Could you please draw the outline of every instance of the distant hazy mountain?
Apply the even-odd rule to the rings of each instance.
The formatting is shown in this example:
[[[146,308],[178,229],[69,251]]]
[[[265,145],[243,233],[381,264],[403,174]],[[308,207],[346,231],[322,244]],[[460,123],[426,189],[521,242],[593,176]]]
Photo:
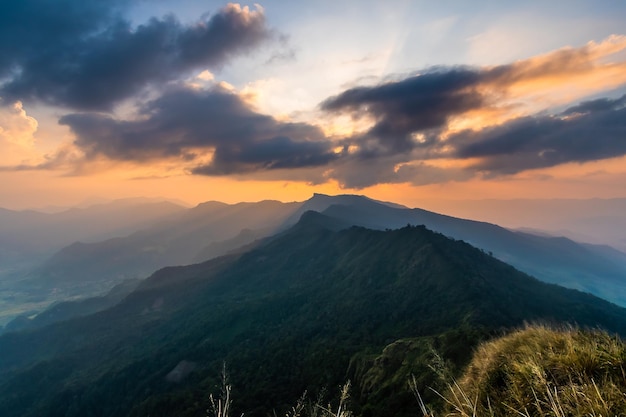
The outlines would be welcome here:
[[[204,252],[209,256],[219,255],[235,248],[233,243],[224,242],[241,234],[242,229],[266,229],[265,235],[273,233],[301,203],[283,203],[275,201],[264,201],[256,203],[227,204],[218,202],[208,202],[186,210],[144,229],[129,235],[92,243],[77,242],[62,249],[30,274],[24,285],[44,290],[54,288],[65,291],[72,295],[102,291],[125,279],[145,277],[155,270],[166,266],[187,264],[199,261],[199,255]],[[261,236],[251,232],[236,242],[243,245]],[[224,249],[216,248],[221,243]]]
[[[91,242],[118,236],[126,235],[146,227],[157,221],[182,211],[184,207],[169,202],[157,201],[147,201],[143,199],[126,199],[82,208],[75,208],[53,213],[47,213],[32,211],[13,211],[0,208],[0,261],[10,258],[33,257],[46,255],[76,241]]]
[[[31,273],[57,251],[78,241],[87,242],[96,242],[116,236],[125,236],[156,223],[163,222],[168,218],[184,211],[186,208],[169,202],[139,198],[119,200],[80,208],[67,209],[53,214],[33,211],[16,211],[0,209],[0,327],[19,314],[41,311],[53,302],[65,300],[72,296],[62,288],[55,289],[54,285],[50,286],[32,285],[24,281],[25,276]],[[71,293],[86,296],[105,293],[127,276],[123,274],[113,279],[109,279],[91,288],[76,281]]]
[[[227,361],[236,400],[233,414],[265,415],[293,404],[307,388],[312,394],[322,387],[337,387],[364,358],[399,339],[421,337],[445,340],[444,359],[462,365],[480,338],[526,321],[563,322],[602,327],[626,336],[626,310],[595,297],[538,281],[466,243],[450,239],[421,227],[405,227],[388,232],[348,226],[343,220],[307,211],[298,224],[242,254],[221,257],[198,265],[165,268],[155,273],[119,304],[103,312],[26,332],[7,333],[0,337],[0,406],[5,417],[160,415],[195,416],[204,414],[208,392],[212,392],[222,361]],[[357,406],[376,417],[378,408],[356,395]],[[356,379],[355,393],[363,392],[362,380]],[[396,381],[397,389],[406,389],[406,381]],[[394,413],[405,412],[400,404]]]
[[[306,202],[284,203],[273,201],[232,204],[209,202],[180,212],[159,223],[128,236],[92,243],[76,243],[64,248],[31,274],[26,284],[34,291],[49,291],[54,289],[71,295],[103,293],[121,280],[145,277],[158,268],[170,265],[184,265],[222,255],[293,225],[306,210],[323,212],[348,224],[377,229],[395,229],[409,224],[426,226],[447,236],[466,241],[542,280],[589,292],[621,305],[626,305],[626,255],[605,246],[583,245],[567,239],[511,231],[493,224],[460,219],[419,209],[411,209],[392,203],[379,202],[362,196],[350,195],[330,196],[316,194]]]
[[[506,227],[517,228],[525,227],[541,230],[557,236],[565,236],[577,241],[601,244],[608,244],[626,253],[626,198],[602,199],[524,199],[502,200],[491,199],[483,200],[469,200],[442,202],[431,204],[436,210],[455,216],[492,222]]]

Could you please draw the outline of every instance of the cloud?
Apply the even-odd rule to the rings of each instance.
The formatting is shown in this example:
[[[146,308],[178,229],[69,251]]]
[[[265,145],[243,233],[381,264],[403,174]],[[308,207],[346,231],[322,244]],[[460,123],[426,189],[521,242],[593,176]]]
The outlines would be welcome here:
[[[333,165],[332,169],[326,172],[326,178],[336,180],[341,188],[356,189],[361,189],[378,184],[409,183],[415,185],[422,185],[466,180],[474,176],[474,173],[460,168],[440,167],[428,162],[418,161],[407,162],[407,158],[394,157],[383,157],[369,160],[365,164],[363,160],[352,158],[346,158]]]
[[[272,178],[290,179],[290,169],[312,169],[307,176],[318,182],[323,169],[323,178],[337,180],[343,188],[362,188],[381,183],[410,183],[418,185],[468,180],[478,173],[490,175],[509,175],[532,169],[549,167],[570,162],[583,162],[626,155],[626,96],[615,100],[607,98],[584,102],[555,115],[540,113],[508,120],[499,125],[444,134],[451,118],[458,114],[488,105],[493,98],[478,92],[478,85],[486,79],[491,80],[491,73],[456,68],[417,76],[382,86],[352,89],[323,103],[324,110],[343,109],[371,112],[379,118],[368,132],[336,141],[327,138],[319,128],[309,124],[282,122],[253,110],[245,99],[233,91],[216,85],[210,90],[199,90],[179,87],[144,105],[137,120],[119,120],[97,113],[64,115],[60,123],[68,125],[77,137],[75,143],[85,154],[88,160],[103,157],[113,160],[142,161],[177,158],[189,167],[189,173],[203,175],[237,175],[276,171]],[[441,159],[468,163],[438,164]],[[410,117],[417,108],[423,112],[418,117]]]
[[[207,70],[204,70],[195,77],[203,81],[213,81],[215,78],[214,74]]]
[[[197,167],[192,170],[193,174],[216,175],[223,175],[256,171],[279,169],[288,169],[321,166],[327,165],[332,161],[337,159],[338,155],[331,151],[327,141],[295,141],[287,136],[276,136],[264,140],[249,143],[244,146],[235,147],[231,146],[217,146],[212,162],[208,165]]]
[[[321,109],[331,116],[348,114],[356,120],[370,120],[370,126],[365,132],[352,135],[345,140],[357,149],[352,155],[372,167],[372,159],[389,162],[382,166],[377,162],[378,174],[361,175],[363,184],[379,181],[419,181],[422,177],[434,182],[465,178],[456,167],[452,175],[438,175],[445,170],[425,162],[445,158],[482,158],[481,162],[467,168],[467,172],[485,171],[493,175],[512,174],[528,169],[552,166],[573,161],[582,162],[621,155],[626,144],[623,140],[624,98],[616,100],[602,99],[572,107],[562,114],[550,117],[548,108],[538,108],[527,104],[547,89],[568,86],[570,96],[575,95],[574,83],[583,84],[598,77],[610,75],[621,69],[623,74],[603,84],[615,87],[626,82],[626,63],[605,61],[607,57],[626,48],[626,36],[612,36],[599,43],[591,42],[579,48],[564,48],[544,55],[494,67],[438,67],[427,69],[418,74],[372,86],[351,88],[320,103]],[[357,184],[354,179],[347,182]]]
[[[513,120],[501,125],[477,131],[463,131],[451,137],[449,141],[455,148],[455,156],[459,158],[480,158],[480,162],[471,167],[492,175],[499,174],[512,174],[531,169],[550,167],[570,162],[585,162],[604,159],[626,155],[626,95],[618,99],[601,99],[585,102],[570,108],[558,115],[534,115]]]
[[[127,0],[103,1],[61,0],[53,2],[25,0],[14,2],[3,2],[0,8],[0,48],[4,51],[0,60],[0,77],[8,80],[0,87],[0,94],[10,100],[36,100],[51,104],[82,110],[110,110],[114,104],[134,95],[148,85],[170,81],[191,70],[220,67],[239,54],[245,53],[275,35],[266,25],[262,7],[254,10],[231,3],[208,18],[204,18],[193,25],[183,25],[172,15],[153,19],[135,28],[121,16]]]
[[[33,135],[38,130],[38,123],[36,119],[26,113],[21,102],[17,101],[10,106],[0,106],[0,142],[11,143],[25,147],[31,147],[34,143]]]
[[[626,83],[626,62],[603,62],[607,57],[626,49],[626,36],[613,35],[599,43],[591,42],[579,48],[568,47],[542,55],[508,64],[491,67],[432,67],[414,75],[372,86],[351,88],[322,102],[320,107],[329,113],[348,113],[357,118],[367,117],[375,121],[367,136],[377,138],[384,145],[402,152],[416,144],[410,140],[410,134],[435,129],[445,129],[452,119],[473,111],[495,107],[506,108],[513,104],[520,106],[522,102],[514,103],[518,98],[522,101],[535,94],[540,94],[549,88],[568,87],[570,100],[575,89],[572,84],[583,84],[600,76],[614,75],[616,71],[622,76],[613,77],[603,85],[613,88]]]
[[[326,165],[339,156],[333,149],[333,144],[325,138],[319,128],[303,123],[280,122],[270,116],[257,113],[240,97],[235,93],[216,85],[207,91],[182,87],[173,88],[157,99],[144,104],[140,111],[140,118],[133,120],[119,120],[107,115],[96,113],[79,113],[62,116],[60,123],[68,126],[76,136],[75,145],[83,151],[87,160],[105,157],[111,160],[145,162],[178,157],[194,174],[215,175],[237,174],[258,171],[307,167]]]
[[[34,135],[38,128],[38,121],[33,117],[28,115],[23,108],[22,103],[18,101],[10,105],[0,105],[0,164],[20,163],[24,160],[33,157]]]
[[[418,185],[468,180],[478,175],[499,176],[572,162],[585,162],[625,155],[626,98],[587,101],[557,113],[549,107],[536,108],[526,105],[545,89],[587,82],[592,77],[618,73],[626,64],[607,61],[606,56],[626,48],[626,37],[612,37],[600,43],[590,43],[580,48],[565,48],[545,55],[494,67],[437,67],[372,86],[351,87],[319,104],[324,116],[334,116],[362,123],[357,130],[345,129],[343,137],[327,135],[319,127],[307,122],[292,122],[262,113],[255,107],[255,85],[239,91],[225,82],[216,82],[206,68],[223,63],[226,55],[238,49],[234,46],[202,55],[189,45],[214,45],[203,38],[218,21],[231,22],[229,13],[242,20],[244,26],[263,18],[261,12],[230,6],[196,27],[183,27],[172,18],[154,19],[145,25],[125,32],[132,39],[142,34],[171,33],[160,27],[173,28],[176,36],[165,37],[177,47],[162,55],[162,43],[152,42],[156,52],[147,55],[165,63],[137,72],[142,76],[126,75],[128,92],[192,67],[195,84],[169,83],[158,90],[150,101],[136,102],[136,115],[129,120],[90,109],[101,107],[81,104],[86,111],[64,115],[58,122],[70,128],[75,137],[72,147],[51,156],[38,166],[20,165],[19,169],[67,169],[73,166],[75,172],[89,172],[89,166],[108,162],[132,165],[181,167],[176,173],[276,180],[336,181],[345,188],[361,188],[382,183],[410,183]],[[104,24],[104,29],[93,39],[102,39],[112,25]],[[612,78],[611,83],[626,82],[625,76]],[[192,51],[191,59],[180,54],[183,50]],[[264,24],[259,24],[260,33],[267,33]],[[99,103],[113,103],[115,97]],[[256,42],[262,35],[250,37]],[[90,61],[86,57],[78,66]]]
[[[562,113],[565,115],[587,114],[594,112],[617,110],[626,106],[626,95],[625,95],[618,99],[602,98],[583,102],[580,104],[569,108]]]
[[[475,89],[481,78],[480,72],[474,69],[464,68],[438,68],[406,79],[371,87],[358,87],[347,90],[336,96],[325,100],[320,107],[327,112],[348,112],[358,117],[369,117],[375,121],[373,126],[359,141],[363,148],[363,155],[376,156],[382,154],[387,155],[409,151],[419,145],[413,140],[413,133],[445,128],[451,117],[485,105],[484,97]]]

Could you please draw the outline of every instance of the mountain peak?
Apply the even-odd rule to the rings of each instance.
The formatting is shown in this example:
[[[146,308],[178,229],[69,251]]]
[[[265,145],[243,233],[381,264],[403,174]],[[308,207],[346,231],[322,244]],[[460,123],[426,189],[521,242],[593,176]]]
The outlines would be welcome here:
[[[304,203],[319,202],[330,202],[333,204],[354,204],[362,202],[373,203],[384,205],[395,208],[407,208],[407,207],[396,203],[384,201],[376,200],[364,195],[352,194],[346,194],[330,195],[319,193],[314,193],[312,197]]]

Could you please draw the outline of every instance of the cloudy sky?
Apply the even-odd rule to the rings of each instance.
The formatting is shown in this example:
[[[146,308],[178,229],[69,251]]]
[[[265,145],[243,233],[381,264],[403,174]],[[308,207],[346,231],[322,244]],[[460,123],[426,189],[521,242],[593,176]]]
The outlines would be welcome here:
[[[202,201],[304,200],[314,193],[359,193],[416,206],[427,199],[626,197],[626,3],[617,1],[538,1],[516,2],[478,1],[266,1],[256,5],[190,0],[22,0],[0,2],[0,207],[15,208],[75,204],[88,199],[161,196],[196,203]]]

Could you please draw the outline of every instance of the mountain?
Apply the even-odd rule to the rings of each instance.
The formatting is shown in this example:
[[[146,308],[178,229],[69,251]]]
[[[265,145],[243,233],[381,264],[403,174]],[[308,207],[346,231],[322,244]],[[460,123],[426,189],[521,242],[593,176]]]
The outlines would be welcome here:
[[[467,241],[541,280],[592,293],[620,305],[626,305],[626,255],[607,246],[582,244],[563,238],[512,231],[493,224],[456,218],[418,209],[410,209],[393,203],[381,202],[357,195],[331,196],[316,194],[305,202],[284,203],[273,201],[232,204],[209,202],[181,211],[132,234],[97,242],[77,242],[65,247],[35,269],[16,285],[4,291],[5,308],[0,308],[5,316],[14,316],[18,313],[39,310],[52,301],[103,294],[122,280],[146,277],[155,270],[170,265],[181,265],[199,262],[229,253],[292,226],[304,212],[311,210],[322,212],[345,223],[381,230],[398,228],[409,224],[426,226],[447,236]],[[26,303],[27,299],[41,300]]]
[[[55,288],[70,293],[84,293],[91,287],[96,293],[125,279],[143,278],[157,269],[170,265],[179,265],[191,263],[198,259],[198,254],[204,251],[212,252],[209,256],[220,252],[214,248],[208,248],[212,244],[218,244],[235,237],[244,229],[265,228],[270,235],[294,209],[299,203],[283,203],[276,201],[263,201],[256,203],[240,203],[232,205],[218,202],[207,202],[149,227],[129,235],[92,243],[77,242],[62,249],[31,273],[24,285],[44,290]],[[258,236],[253,233],[243,236],[253,240]],[[225,242],[223,251],[234,249]],[[239,239],[237,243],[245,244],[249,242],[245,239]]]
[[[356,204],[367,202],[398,208],[403,207],[392,203],[379,203],[365,197],[352,195],[330,196],[316,194],[306,202],[286,203],[275,201],[264,201],[253,203],[226,204],[219,202],[206,202],[157,224],[129,235],[92,243],[76,242],[63,248],[34,271],[23,285],[28,285],[35,289],[52,289],[68,291],[70,295],[102,292],[103,288],[109,288],[120,280],[147,276],[155,270],[170,265],[182,265],[206,260],[221,255],[287,228],[295,224],[303,213],[310,210],[321,211],[333,204]]]
[[[68,209],[53,213],[46,213],[29,210],[19,211],[0,209],[0,326],[21,314],[31,314],[41,311],[54,302],[72,299],[76,293],[83,297],[97,294],[102,295],[124,279],[125,274],[115,279],[110,279],[92,287],[74,283],[75,289],[68,292],[66,288],[58,288],[54,285],[34,285],[24,280],[59,250],[78,241],[87,242],[96,242],[116,236],[124,236],[164,221],[184,211],[184,207],[169,202],[146,199],[125,199],[79,208]]]
[[[19,279],[23,273],[62,248],[77,241],[94,242],[122,235],[127,235],[184,210],[184,207],[169,202],[140,199],[126,199],[82,208],[75,208],[53,213],[46,213],[29,210],[19,211],[0,209],[0,272],[2,280]]]
[[[212,242],[200,250],[194,257],[192,261],[194,263],[198,263],[239,250],[242,248],[247,248],[249,245],[259,241],[273,233],[274,229],[261,229],[257,230],[247,229],[242,229],[236,237],[216,242]]]
[[[358,205],[331,205],[323,212],[327,215],[357,225],[376,229],[397,228],[407,224],[422,225],[448,236],[465,241],[492,254],[496,257],[543,281],[553,283],[591,293],[621,305],[626,305],[626,254],[605,245],[581,244],[566,238],[546,236],[512,231],[493,224],[456,218],[419,209],[398,209],[374,202],[365,201]]]
[[[304,202],[284,221],[283,228],[288,227],[298,222],[304,212],[311,211],[322,212],[333,205],[356,206],[356,207],[367,206],[381,206],[399,209],[407,209],[407,207],[394,203],[375,200],[369,198],[365,196],[357,195],[340,195],[332,196],[316,193],[310,198],[310,199]]]
[[[494,199],[480,200],[464,200],[433,203],[424,202],[437,211],[444,212],[454,216],[487,221],[511,228],[527,227],[537,229],[558,236],[565,236],[577,241],[600,244],[608,244],[626,253],[626,198],[600,199],[523,199],[501,200]]]
[[[29,331],[0,335],[0,406],[5,416],[129,416],[202,415],[207,407],[207,394],[212,391],[223,359],[228,363],[237,403],[233,412],[261,415],[290,406],[306,389],[313,394],[318,387],[334,387],[346,380],[358,359],[380,351],[386,346],[404,338],[444,338],[458,349],[445,359],[464,362],[479,339],[527,321],[566,322],[595,327],[599,326],[626,336],[626,310],[587,294],[540,282],[464,242],[453,240],[420,226],[381,231],[346,226],[345,221],[308,211],[294,227],[266,240],[249,251],[221,257],[199,264],[183,267],[169,267],[156,272],[118,305],[96,314]],[[379,408],[366,402],[357,405],[377,417]],[[360,380],[355,382],[356,392],[361,392]]]
[[[170,202],[139,199],[125,199],[103,204],[95,205],[84,208],[75,208],[53,213],[46,213],[29,210],[19,211],[0,209],[0,248],[9,248],[13,251],[31,254],[47,253],[52,250],[57,250],[78,240],[85,241],[97,241],[142,229],[163,218],[183,210],[183,207]]]

